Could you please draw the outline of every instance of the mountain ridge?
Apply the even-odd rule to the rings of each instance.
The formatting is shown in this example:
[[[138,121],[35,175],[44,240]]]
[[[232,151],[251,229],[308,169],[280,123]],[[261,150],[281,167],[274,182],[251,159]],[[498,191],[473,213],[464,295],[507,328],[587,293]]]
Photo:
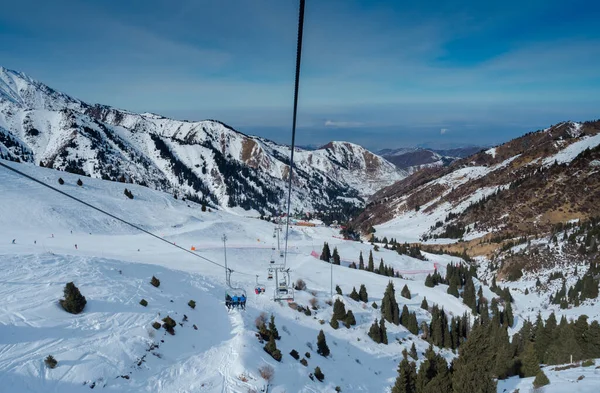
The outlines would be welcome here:
[[[240,207],[266,213],[281,212],[289,174],[289,147],[264,138],[245,134],[218,120],[187,121],[171,119],[157,114],[132,112],[100,104],[91,104],[55,90],[19,72],[0,67],[0,154],[5,158],[40,164],[53,168],[110,180],[121,179],[181,195],[224,208]],[[296,191],[291,210],[351,212],[364,204],[364,199],[382,187],[406,176],[406,172],[398,169],[386,160],[357,145],[344,142],[331,142],[327,148],[310,151],[297,149],[294,164],[294,186]]]

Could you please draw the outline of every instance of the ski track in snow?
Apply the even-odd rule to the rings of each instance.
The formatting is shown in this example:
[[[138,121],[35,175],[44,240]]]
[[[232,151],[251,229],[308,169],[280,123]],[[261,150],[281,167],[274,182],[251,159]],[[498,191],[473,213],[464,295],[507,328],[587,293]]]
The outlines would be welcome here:
[[[307,282],[308,291],[296,291],[296,303],[307,306],[315,293],[320,308],[309,317],[271,299],[276,284],[265,279],[270,258],[281,259],[273,249],[273,224],[224,212],[201,213],[199,206],[173,199],[171,195],[128,184],[136,198],[129,200],[122,194],[124,185],[83,177],[84,187],[74,185],[79,176],[32,166],[9,163],[55,186],[59,176],[67,182],[59,188],[145,228],[185,248],[197,247],[197,253],[219,263],[223,261],[221,234],[229,236],[227,258],[233,286],[246,288],[248,296],[247,311],[228,311],[224,306],[224,268],[207,263],[26,180],[0,167],[0,299],[0,391],[7,385],[13,391],[68,393],[90,391],[90,385],[107,392],[247,392],[250,387],[260,392],[264,385],[257,368],[269,364],[276,370],[270,392],[330,392],[339,384],[344,392],[387,392],[395,380],[402,350],[414,342],[420,355],[430,344],[410,334],[404,327],[387,324],[390,345],[377,345],[367,337],[368,328],[381,311],[372,309],[371,302],[380,302],[389,278],[317,261],[310,253],[320,251],[324,241],[337,248],[343,260],[357,260],[361,250],[366,261],[371,245],[339,239],[336,229],[291,227],[288,261],[294,282],[299,277]],[[425,273],[394,280],[398,302],[417,313],[418,322],[430,320],[429,312],[419,308],[423,299],[443,306],[450,315],[462,315],[467,309],[460,300],[446,294],[447,286],[425,287]],[[367,304],[342,297],[347,309],[353,310],[358,326],[334,330],[328,325],[333,309],[324,303],[329,298],[331,269],[335,280],[345,294],[365,283],[370,299]],[[443,273],[447,264],[461,260],[451,256],[424,254],[430,261],[420,261],[382,248],[373,253],[376,265],[381,260],[399,270],[429,270],[435,262]],[[272,359],[255,338],[255,318],[262,313],[273,314],[282,339],[276,343],[284,358],[280,364]],[[65,282],[74,281],[88,301],[83,314],[67,315],[58,304]],[[175,336],[149,326],[168,314],[180,323],[186,314],[189,321],[175,327]],[[332,355],[326,359],[315,353],[318,330],[324,329]],[[293,349],[312,353],[306,368],[288,354]],[[326,375],[323,383],[311,381],[307,376],[318,365]],[[57,369],[47,369],[42,360],[51,353],[59,361]],[[265,295],[254,295],[255,278],[268,289]],[[403,299],[399,294],[405,283],[411,289],[412,299]],[[515,320],[521,319],[520,294],[516,293]],[[148,284],[153,274],[162,281],[158,289]],[[591,375],[577,385],[588,386],[596,381]],[[198,303],[194,311],[186,304],[191,298]],[[444,349],[441,354],[449,360],[455,355]],[[149,302],[146,308],[138,304],[142,297]],[[492,293],[484,286],[484,295],[491,299]],[[160,346],[148,351],[152,343]],[[532,385],[523,379],[517,383]]]

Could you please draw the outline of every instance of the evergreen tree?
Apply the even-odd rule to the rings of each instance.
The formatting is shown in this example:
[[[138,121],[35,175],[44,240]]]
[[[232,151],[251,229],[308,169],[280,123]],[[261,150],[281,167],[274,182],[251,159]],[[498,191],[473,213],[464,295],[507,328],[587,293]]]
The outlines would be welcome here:
[[[521,371],[522,377],[531,377],[536,375],[540,370],[538,359],[534,346],[532,342],[527,342],[522,356],[521,363]]]
[[[419,334],[418,333],[418,322],[416,316],[416,312],[415,314],[414,312],[409,314],[409,322],[407,327],[410,332],[415,335]]]
[[[276,345],[275,338],[271,335],[268,342],[267,343],[264,348],[264,350],[272,356],[275,360],[280,361],[281,361],[282,355],[280,351],[277,347]]]
[[[339,299],[336,299],[333,306],[333,315],[332,320],[334,319],[339,321],[342,320],[342,321],[346,319],[346,311],[344,303]]]
[[[82,179],[78,179],[77,184],[78,186],[82,186],[83,184],[84,183],[80,180]]]
[[[406,304],[404,304],[403,307],[402,311],[400,315],[400,324],[405,327],[408,327],[409,322],[410,318],[409,317],[409,312],[408,308]]]
[[[332,316],[332,318],[330,322],[330,326],[334,329],[338,329],[339,327],[339,323],[335,316]]]
[[[433,279],[430,274],[428,274],[425,281],[425,286],[429,287],[431,288],[435,286]]]
[[[77,314],[81,313],[84,309],[87,302],[85,297],[80,293],[79,289],[75,286],[73,282],[66,283],[64,290],[64,298],[59,301],[64,310],[72,314]]]
[[[401,292],[401,296],[407,298],[407,299],[411,299],[411,294],[409,289],[406,285],[406,283]]]
[[[278,340],[281,338],[279,334],[274,321],[275,321],[275,318],[273,314],[271,314],[269,325],[269,333],[274,339]]]
[[[364,268],[364,261],[362,251],[360,251],[359,260],[359,267],[357,267],[361,270],[364,270],[365,266]]]
[[[425,310],[428,310],[428,305],[427,300],[424,296],[424,298],[422,302],[420,307]]]
[[[533,386],[536,390],[537,389],[543,386],[550,384],[550,382],[548,378],[542,370],[540,370],[536,375],[536,376],[533,382]]]
[[[476,305],[475,288],[471,278],[469,276],[464,286],[463,299],[463,303],[472,309],[473,313],[476,313],[477,308]]]
[[[360,300],[360,296],[358,292],[356,290],[354,286],[353,289],[350,295],[348,296],[352,299],[356,301],[358,301]]]
[[[326,242],[325,241],[323,248],[320,258],[323,261],[330,262],[331,254],[328,243]]]
[[[368,335],[373,341],[377,343],[381,343],[381,333],[379,324],[377,319],[375,319],[369,330]]]
[[[364,303],[368,302],[368,294],[366,288],[364,284],[361,284],[359,291],[359,296],[361,301],[366,302]]]
[[[496,345],[495,357],[494,374],[498,379],[506,379],[510,374],[512,363],[512,354],[508,334],[506,329],[502,327],[495,328],[496,336],[494,341]]]
[[[411,348],[409,354],[413,360],[418,360],[418,356],[416,348],[414,341],[411,346]]]
[[[338,286],[337,284],[335,289],[337,294],[339,295],[343,295],[341,288],[340,289],[339,284]]]
[[[384,319],[380,319],[379,328],[379,332],[381,340],[381,344],[382,343],[387,345],[388,343],[387,332]]]
[[[377,273],[381,275],[387,275],[386,272],[386,268],[384,264],[383,258],[381,258],[380,263],[378,268]]]
[[[450,281],[447,293],[452,295],[457,298],[459,297],[459,294],[457,286],[456,279],[453,277]]]
[[[323,330],[320,330],[320,331],[317,338],[317,353],[325,357],[329,356],[330,352],[329,348],[327,345],[325,336]]]
[[[399,309],[398,304],[395,298],[395,292],[394,287],[392,281],[389,281],[385,291],[381,306],[382,318],[386,319],[387,321],[396,325],[399,325],[400,321],[399,314]]]
[[[534,347],[537,357],[538,363],[545,363],[546,359],[546,353],[552,341],[552,332],[545,328],[544,321],[539,313],[536,320],[535,331],[535,338]]]
[[[496,393],[497,389],[491,369],[494,364],[492,360],[492,354],[493,346],[489,335],[488,328],[481,326],[476,326],[471,332],[468,340],[461,345],[459,351],[459,356],[453,364],[452,387],[454,393],[476,392],[479,393]]]
[[[512,327],[514,323],[514,319],[511,302],[507,302],[505,303],[504,314],[504,318],[503,320],[507,322],[508,327]]]
[[[356,325],[356,321],[354,316],[352,310],[348,310],[348,312],[345,321],[347,326],[352,326]]]
[[[367,270],[371,272],[375,271],[374,270],[374,263],[373,259],[372,250],[370,250],[369,254]]]
[[[392,389],[392,393],[416,393],[415,381],[416,379],[416,367],[414,362],[409,362],[406,357],[399,363],[398,370],[398,376]]]
[[[333,263],[337,265],[341,265],[339,264],[341,263],[339,254],[337,250],[337,247],[334,247],[333,256],[332,254],[333,259]]]

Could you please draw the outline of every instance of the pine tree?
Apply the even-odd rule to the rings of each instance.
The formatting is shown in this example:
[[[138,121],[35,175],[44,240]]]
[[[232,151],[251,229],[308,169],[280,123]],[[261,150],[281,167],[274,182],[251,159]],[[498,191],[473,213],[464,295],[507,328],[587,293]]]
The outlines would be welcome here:
[[[416,368],[414,362],[410,363],[406,357],[399,363],[398,370],[398,376],[392,389],[392,393],[416,393],[415,381],[416,379]]]
[[[333,255],[333,263],[336,265],[340,265],[340,258],[339,254],[337,250],[337,247],[334,247]]]
[[[333,315],[332,319],[335,319],[339,321],[342,320],[342,321],[346,319],[346,311],[344,303],[339,299],[339,298],[335,300],[333,307]]]
[[[431,288],[435,286],[433,279],[430,274],[428,274],[425,281],[425,286],[429,287]]]
[[[323,373],[320,368],[320,367],[317,366],[314,371],[314,374],[315,378],[321,382],[323,381],[325,377]]]
[[[329,356],[330,352],[329,348],[327,345],[325,336],[323,330],[320,330],[320,331],[317,338],[317,353],[325,357]]]
[[[276,345],[275,338],[271,335],[268,342],[264,345],[264,350],[272,356],[275,360],[280,361],[281,361],[282,355],[280,351],[277,347]]]
[[[459,297],[459,294],[457,286],[456,281],[453,276],[453,278],[450,281],[448,291],[447,289],[447,293],[452,295],[457,298]]]
[[[418,322],[416,316],[416,312],[415,314],[414,312],[409,314],[409,322],[407,327],[410,332],[415,335],[419,334],[418,333]]]
[[[532,342],[527,342],[522,356],[521,365],[521,373],[523,377],[531,377],[536,375],[540,370],[538,359],[534,346]]]
[[[352,299],[356,301],[358,301],[360,300],[360,296],[358,292],[356,290],[354,286],[353,289],[350,295],[348,296]]]
[[[380,327],[377,319],[375,319],[369,330],[368,335],[373,341],[377,343],[381,343],[381,336]]]
[[[364,268],[364,261],[362,251],[360,251],[359,260],[359,268],[360,270],[364,270],[365,266]]]
[[[452,383],[452,388],[454,393],[476,392],[479,393],[496,393],[497,389],[491,369],[494,365],[492,358],[492,353],[493,347],[489,333],[488,328],[481,326],[477,326],[472,330],[468,340],[461,345],[459,351],[459,356],[453,364]]]
[[[341,288],[340,289],[339,284],[338,286],[337,284],[335,289],[337,294],[339,295],[343,295]]]
[[[84,183],[80,180],[82,179],[78,179],[77,184],[78,186],[82,186],[83,184]]]
[[[409,353],[412,359],[413,358],[414,360],[418,360],[418,355],[416,349],[415,343],[413,342],[411,346],[410,352]]]
[[[395,298],[395,292],[394,287],[392,281],[389,281],[385,291],[381,306],[382,318],[386,319],[387,321],[396,325],[399,325],[400,321],[399,314],[399,309],[398,304]]]
[[[354,316],[352,310],[348,310],[348,312],[345,321],[347,326],[352,326],[356,325],[356,321]]]
[[[339,323],[337,319],[333,316],[330,322],[330,325],[332,328],[337,330],[339,327]]]
[[[407,298],[407,299],[411,299],[411,294],[409,289],[406,285],[406,283],[401,292],[401,296]]]
[[[408,328],[410,318],[409,316],[409,312],[408,308],[406,304],[404,304],[403,307],[402,311],[400,315],[400,324],[405,327]]]
[[[476,313],[477,307],[475,293],[475,288],[471,278],[469,277],[466,282],[464,287],[463,298],[463,303],[472,309],[473,313]]]
[[[331,255],[328,243],[326,242],[325,241],[323,248],[322,253],[320,257],[321,260],[326,262],[330,262]]]
[[[539,313],[536,320],[535,333],[535,340],[534,347],[537,357],[538,363],[544,363],[546,359],[546,353],[551,343],[552,339],[552,332],[545,328],[544,321]]]
[[[548,378],[542,370],[540,370],[536,375],[536,376],[533,382],[533,386],[536,390],[537,389],[543,386],[550,384],[550,382]]]
[[[374,270],[374,263],[373,259],[372,250],[370,250],[369,254],[367,270],[371,272],[375,271]]]
[[[84,309],[87,302],[85,297],[80,293],[79,289],[75,286],[73,282],[66,283],[64,290],[64,299],[61,299],[59,303],[63,308],[66,311],[72,314],[77,314],[81,313]]]
[[[384,319],[380,319],[379,328],[379,332],[381,340],[381,343],[388,345],[387,331],[385,325]]]
[[[505,328],[500,327],[495,329],[496,335],[494,342],[496,346],[495,356],[494,375],[499,379],[504,379],[509,376],[512,363],[512,352],[511,352],[509,339],[507,331]]]
[[[278,340],[281,338],[276,327],[275,322],[275,318],[273,314],[271,314],[269,325],[269,333],[274,339]]]
[[[359,291],[360,300],[366,303],[367,301],[368,303],[368,294],[366,288],[364,284],[361,284]]]
[[[428,310],[428,305],[427,300],[425,297],[422,302],[420,307],[425,310]]]

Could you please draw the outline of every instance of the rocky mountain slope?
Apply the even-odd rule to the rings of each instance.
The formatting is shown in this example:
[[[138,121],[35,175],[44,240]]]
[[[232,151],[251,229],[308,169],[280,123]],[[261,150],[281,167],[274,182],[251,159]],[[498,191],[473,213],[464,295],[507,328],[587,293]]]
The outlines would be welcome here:
[[[44,166],[99,178],[137,183],[222,207],[239,207],[265,212],[273,212],[282,210],[289,172],[290,148],[259,137],[245,135],[218,121],[210,120],[193,122],[176,120],[149,113],[139,114],[98,104],[92,105],[57,91],[21,73],[0,67],[0,157],[39,164]],[[359,146],[345,142],[332,142],[323,148],[312,151],[297,150],[294,157],[294,198],[292,210],[330,210],[349,211],[364,204],[364,199],[380,188],[406,176],[391,163]]]
[[[353,226],[365,233],[374,231],[379,239],[386,237],[404,241],[435,243],[445,243],[444,247],[458,252],[467,251],[471,256],[480,255],[492,257],[502,250],[506,251],[519,242],[526,244],[537,237],[551,235],[557,226],[572,222],[583,222],[599,215],[598,202],[600,198],[600,120],[585,123],[565,122],[521,137],[453,163],[449,166],[425,169],[378,192],[372,197],[364,211],[353,222]],[[557,248],[563,261],[568,250],[577,253],[580,241],[587,240],[587,247],[578,253],[580,259],[600,239],[580,237],[572,248]],[[534,267],[527,256],[527,261],[519,264]]]

